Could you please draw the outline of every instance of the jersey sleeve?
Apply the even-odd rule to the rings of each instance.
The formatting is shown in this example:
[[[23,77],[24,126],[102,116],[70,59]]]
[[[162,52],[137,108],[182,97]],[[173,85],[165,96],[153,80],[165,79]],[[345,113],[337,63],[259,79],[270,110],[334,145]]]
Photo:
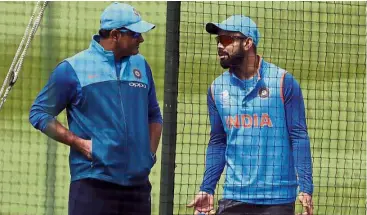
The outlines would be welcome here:
[[[300,192],[304,192],[312,195],[313,191],[312,163],[311,157],[310,140],[308,135],[306,122],[304,101],[301,89],[299,83],[295,80],[291,74],[287,73],[284,78],[283,83],[284,100],[286,119],[287,127],[291,142],[292,145],[294,161],[296,170],[298,175],[298,179],[300,188]]]
[[[202,184],[200,188],[201,191],[204,191],[210,194],[214,194],[215,188],[225,167],[225,163],[226,139],[226,134],[224,130],[221,118],[215,105],[214,96],[210,87],[208,91],[207,102],[209,115],[211,127],[210,135],[210,139],[208,145],[206,153],[206,162],[204,176]]]

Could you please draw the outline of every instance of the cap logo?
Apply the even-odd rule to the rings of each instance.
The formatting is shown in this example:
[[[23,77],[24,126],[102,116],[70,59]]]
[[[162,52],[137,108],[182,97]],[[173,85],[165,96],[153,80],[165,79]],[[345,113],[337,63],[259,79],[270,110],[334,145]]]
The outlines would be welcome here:
[[[134,8],[133,9],[134,14],[140,17],[141,16],[139,12]]]

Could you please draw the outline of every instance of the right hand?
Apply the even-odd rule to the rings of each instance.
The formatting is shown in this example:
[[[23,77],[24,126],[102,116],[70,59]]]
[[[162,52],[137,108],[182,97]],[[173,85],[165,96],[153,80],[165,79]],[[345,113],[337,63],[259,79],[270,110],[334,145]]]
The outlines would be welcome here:
[[[301,192],[298,196],[299,200],[303,207],[305,212],[301,213],[296,214],[298,215],[313,215],[313,208],[314,210],[312,196],[309,194]]]
[[[92,160],[92,141],[90,140],[80,139],[79,143],[78,144],[78,150],[85,156],[90,160]]]
[[[195,210],[194,215],[205,214],[214,214],[214,199],[213,195],[207,193],[202,191],[200,191],[191,202],[191,203],[186,206],[192,208],[193,207]]]

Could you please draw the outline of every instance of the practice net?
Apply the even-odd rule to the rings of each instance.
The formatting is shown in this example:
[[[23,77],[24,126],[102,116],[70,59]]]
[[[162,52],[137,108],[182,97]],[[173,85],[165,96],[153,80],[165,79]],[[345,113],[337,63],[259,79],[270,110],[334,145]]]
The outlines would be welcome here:
[[[193,199],[201,184],[205,167],[205,156],[210,130],[207,108],[207,91],[213,80],[225,71],[221,68],[217,54],[217,44],[214,36],[210,36],[205,30],[205,23],[210,22],[221,22],[233,14],[241,14],[251,17],[258,26],[261,36],[257,51],[265,60],[285,69],[294,76],[301,86],[305,102],[306,116],[311,146],[313,167],[314,193],[313,197],[315,210],[314,214],[344,214],[366,214],[365,198],[366,192],[366,105],[365,97],[366,75],[366,3],[362,2],[181,2],[180,36],[180,60],[177,129],[175,184],[175,214],[188,214],[192,211],[184,206]],[[216,189],[215,202],[222,197],[225,170]],[[300,213],[302,209],[298,203],[295,211]]]
[[[88,48],[93,35],[98,33],[101,12],[112,2],[48,2],[41,24],[33,39],[23,63],[17,83],[13,87],[0,111],[0,215],[6,215],[10,214],[15,215],[68,214],[67,208],[70,176],[68,161],[69,150],[67,146],[53,141],[40,132],[34,129],[29,122],[29,110],[35,98],[48,80],[53,69],[64,59]],[[146,57],[151,67],[155,81],[159,103],[162,108],[164,71],[165,25],[166,2],[128,2],[140,12],[143,18],[155,24],[156,28],[148,34],[144,34],[145,41],[140,48],[141,53]],[[1,83],[5,78],[37,2],[0,2],[1,17],[0,22],[0,79]],[[152,208],[153,214],[158,214],[159,192],[160,162],[158,161],[151,173],[152,189]],[[67,125],[66,115],[63,111],[58,118],[63,124]]]
[[[258,25],[261,37],[257,51],[266,60],[290,72],[300,83],[305,101],[306,115],[312,155],[314,183],[314,214],[362,215],[366,213],[366,105],[365,101],[366,69],[366,2],[181,2],[180,22],[178,103],[174,198],[174,214],[193,214],[186,206],[198,191],[203,178],[206,148],[209,140],[210,128],[206,102],[208,88],[214,79],[223,72],[218,62],[215,38],[204,31],[206,22],[219,22],[236,13],[250,16]],[[53,141],[34,129],[28,121],[29,109],[36,96],[47,81],[52,70],[61,60],[87,48],[93,35],[98,32],[100,14],[109,3],[105,2],[50,2],[26,56],[18,80],[0,111],[0,214],[34,215],[43,214],[67,214],[67,206],[69,186],[68,147]],[[156,28],[144,36],[145,41],[140,48],[152,68],[159,102],[163,113],[166,21],[166,2],[127,2],[137,8],[145,20],[156,24]],[[0,2],[1,17],[0,24],[0,82],[5,78],[32,13],[36,2]],[[152,184],[152,214],[159,214],[160,172],[165,171],[158,160],[150,176]],[[216,189],[215,202],[222,197],[225,171]],[[57,118],[66,125],[66,117],[63,113]],[[158,159],[163,157],[158,149]],[[298,203],[297,212],[302,211]]]

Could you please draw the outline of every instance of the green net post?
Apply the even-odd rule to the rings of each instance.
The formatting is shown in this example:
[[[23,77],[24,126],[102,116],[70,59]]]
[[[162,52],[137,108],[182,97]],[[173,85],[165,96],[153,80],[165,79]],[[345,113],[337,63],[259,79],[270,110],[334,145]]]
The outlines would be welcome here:
[[[166,42],[165,63],[165,78],[164,87],[165,91],[164,100],[164,121],[163,128],[162,149],[161,172],[160,204],[160,214],[162,215],[173,214],[174,184],[175,157],[176,151],[176,138],[177,116],[177,102],[178,82],[179,60],[179,35],[180,13],[180,2],[167,2]]]

